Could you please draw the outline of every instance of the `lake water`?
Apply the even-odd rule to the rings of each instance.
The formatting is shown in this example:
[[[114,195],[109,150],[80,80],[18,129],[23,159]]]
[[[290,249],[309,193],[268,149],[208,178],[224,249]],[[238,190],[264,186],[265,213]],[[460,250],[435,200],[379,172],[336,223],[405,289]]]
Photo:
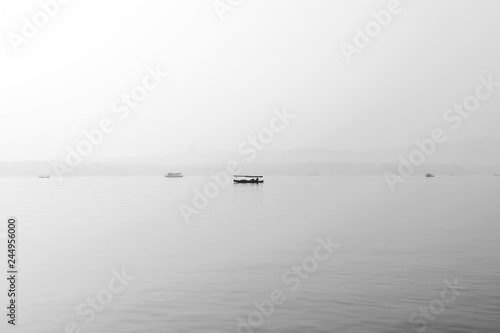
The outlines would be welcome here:
[[[82,332],[237,332],[240,317],[247,321],[252,312],[258,323],[254,301],[263,302],[278,288],[286,298],[253,332],[415,332],[426,325],[425,332],[498,332],[500,328],[500,177],[412,177],[392,194],[382,177],[266,177],[264,185],[230,184],[186,225],[177,206],[182,203],[191,204],[195,187],[201,189],[211,179],[200,177],[186,177],[182,179],[150,178],[69,178],[60,183],[55,179],[21,178],[0,178],[1,233],[6,233],[6,216],[17,216],[19,220],[19,322],[17,328],[7,327],[5,316],[0,324],[1,332],[64,332],[66,323],[74,322]],[[296,290],[282,280],[283,273],[313,255],[319,239],[329,237],[340,246],[304,278]],[[115,270],[135,277],[94,316],[77,314],[76,309],[87,301],[109,287]],[[439,301],[446,281],[455,281],[461,286],[455,299],[447,303]],[[408,317],[431,304],[438,313],[426,320],[421,314],[411,325]],[[6,273],[6,244],[2,239],[0,268]],[[6,304],[7,282],[1,283],[0,303]],[[247,327],[240,326],[240,332],[252,331]]]

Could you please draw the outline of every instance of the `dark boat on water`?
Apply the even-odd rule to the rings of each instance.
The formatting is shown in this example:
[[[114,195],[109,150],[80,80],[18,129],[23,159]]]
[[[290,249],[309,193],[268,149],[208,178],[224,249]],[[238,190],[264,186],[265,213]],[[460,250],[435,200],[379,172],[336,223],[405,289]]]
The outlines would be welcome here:
[[[263,178],[263,176],[259,176],[239,175],[234,175],[234,180],[233,178],[234,183],[244,184],[248,183],[255,184],[259,184],[265,182],[260,178]]]
[[[428,173],[424,176],[427,178],[431,178],[436,177],[432,174]]]

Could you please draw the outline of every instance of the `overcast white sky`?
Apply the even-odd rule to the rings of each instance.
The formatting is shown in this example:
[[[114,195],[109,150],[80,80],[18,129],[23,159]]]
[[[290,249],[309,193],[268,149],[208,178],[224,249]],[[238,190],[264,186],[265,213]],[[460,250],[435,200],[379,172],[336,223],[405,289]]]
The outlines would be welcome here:
[[[386,8],[388,1],[280,0],[247,0],[220,20],[212,5],[212,0],[74,0],[60,8],[60,12],[15,54],[7,33],[20,33],[24,16],[31,18],[39,9],[38,1],[2,0],[0,4],[0,113],[0,160],[58,159],[63,157],[65,145],[74,145],[82,139],[82,130],[95,127],[102,118],[110,117],[117,127],[95,152],[96,156],[133,156],[170,154],[194,146],[200,150],[235,149],[241,141],[267,124],[272,115],[272,109],[285,106],[298,117],[271,145],[275,149],[314,147],[354,150],[411,145],[414,140],[427,136],[435,127],[443,125],[442,116],[446,109],[474,92],[478,76],[492,74],[500,81],[500,47],[498,42],[500,5],[497,0],[400,1],[404,9],[349,65],[338,47],[341,41],[352,43],[355,26],[363,27],[371,19],[370,11]],[[110,111],[113,101],[142,81],[147,66],[154,67],[158,64],[172,75],[123,121]],[[458,130],[452,133],[452,140],[491,137],[499,138],[500,89]]]

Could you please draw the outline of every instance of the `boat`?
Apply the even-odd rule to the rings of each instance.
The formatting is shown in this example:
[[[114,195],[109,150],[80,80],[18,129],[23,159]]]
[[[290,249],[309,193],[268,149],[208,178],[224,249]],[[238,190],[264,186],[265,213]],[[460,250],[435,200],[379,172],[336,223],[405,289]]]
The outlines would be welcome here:
[[[234,180],[233,178],[234,183],[244,184],[248,183],[255,184],[259,184],[264,182],[264,180],[260,179],[264,177],[263,176],[259,176],[243,175],[234,175]]]
[[[39,178],[50,178],[50,175],[40,175]]]
[[[433,174],[429,173],[428,173],[424,176],[427,178],[431,178],[435,177]]]
[[[164,175],[164,177],[169,178],[182,178],[183,176],[183,174],[181,173],[169,173],[166,175]]]

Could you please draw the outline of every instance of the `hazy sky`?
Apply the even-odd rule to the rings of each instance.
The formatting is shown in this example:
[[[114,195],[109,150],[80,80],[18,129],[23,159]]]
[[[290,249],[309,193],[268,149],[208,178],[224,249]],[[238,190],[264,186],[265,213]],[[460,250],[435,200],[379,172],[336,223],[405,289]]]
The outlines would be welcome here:
[[[280,0],[244,0],[221,20],[210,0],[74,0],[62,6],[50,21],[15,52],[8,33],[21,34],[24,16],[30,19],[41,9],[37,1],[5,1],[0,1],[0,89],[1,93],[0,160],[63,159],[66,145],[73,146],[83,139],[82,130],[96,127],[101,119],[109,117],[115,125],[114,131],[106,136],[102,145],[95,149],[95,156],[122,156],[163,155],[195,147],[199,150],[235,149],[241,141],[266,126],[273,115],[273,109],[285,107],[297,117],[268,147],[275,149],[318,147],[347,150],[357,150],[410,145],[413,141],[427,136],[435,127],[442,126],[444,111],[474,92],[479,77],[491,74],[500,81],[500,47],[498,43],[500,5],[497,0],[401,1],[403,12],[393,16],[391,23],[348,63],[339,46],[341,42],[353,44],[356,26],[362,28],[373,19],[369,13],[387,8],[388,1]],[[451,136],[451,140],[491,137],[499,138],[500,108],[500,88]],[[158,67],[172,74],[155,89],[123,120],[112,109],[113,102],[143,81],[147,67]]]

